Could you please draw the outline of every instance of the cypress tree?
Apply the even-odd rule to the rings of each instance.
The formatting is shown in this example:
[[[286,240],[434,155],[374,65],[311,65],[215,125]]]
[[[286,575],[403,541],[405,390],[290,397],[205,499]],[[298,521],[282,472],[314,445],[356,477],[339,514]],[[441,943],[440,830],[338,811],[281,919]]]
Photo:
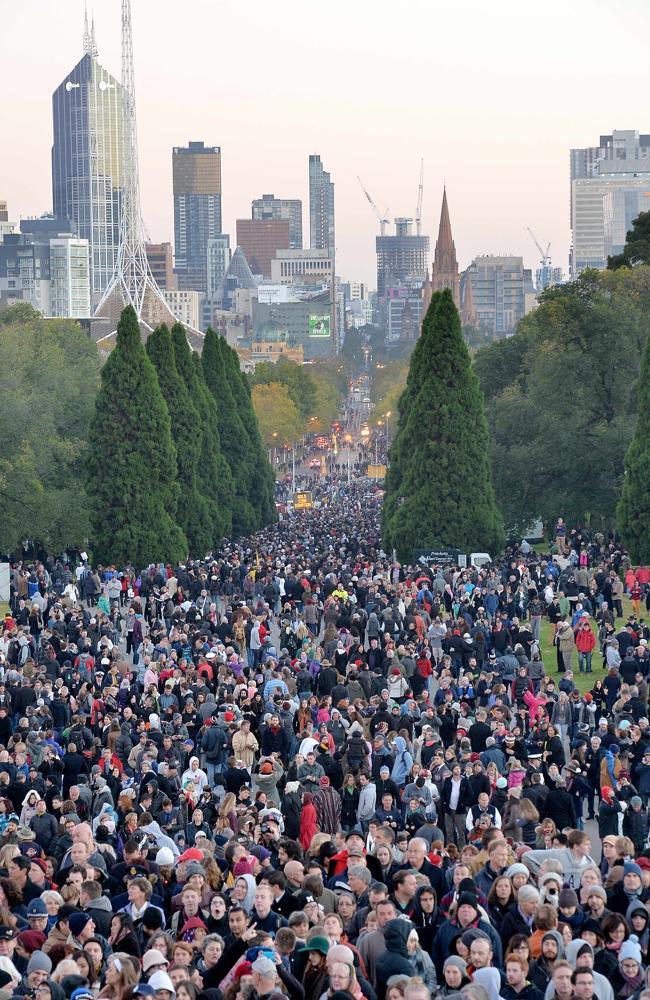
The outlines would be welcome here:
[[[650,335],[646,341],[638,385],[638,413],[636,430],[625,457],[625,473],[621,497],[617,511],[618,526],[624,543],[629,550],[632,561],[637,564],[648,564],[650,560]]]
[[[176,322],[172,329],[171,338],[176,366],[188,394],[198,444],[197,483],[199,491],[205,502],[209,529],[204,551],[219,546],[225,536],[230,534],[232,527],[231,511],[233,486],[230,471],[221,453],[217,415],[212,400],[203,380],[200,364],[198,370],[182,324]]]
[[[200,355],[192,353],[195,380],[194,385],[204,418],[204,447],[205,461],[203,466],[205,481],[213,489],[217,512],[214,533],[214,546],[220,545],[223,539],[233,535],[233,508],[235,500],[235,487],[230,468],[221,448],[219,429],[219,419],[217,405],[205,383]]]
[[[219,420],[219,428],[222,450],[230,468],[234,482],[235,498],[232,511],[233,531],[235,535],[249,535],[258,528],[256,513],[250,501],[254,480],[254,469],[247,436],[240,417],[228,376],[225,356],[222,349],[223,339],[211,328],[207,328],[201,360],[206,384],[216,403]]]
[[[277,515],[275,504],[275,477],[262,442],[257,419],[253,406],[250,387],[247,379],[241,368],[237,352],[222,339],[221,347],[226,363],[226,369],[233,391],[240,418],[248,439],[248,450],[254,469],[254,476],[252,480],[252,488],[249,498],[255,511],[258,528],[272,523]]]
[[[412,357],[407,384],[398,408],[398,428],[390,454],[383,511],[384,548],[395,548],[399,559],[410,562],[414,548],[456,547],[467,552],[474,550],[498,551],[504,537],[490,479],[488,432],[482,393],[462,336],[460,318],[449,289],[435,293],[424,321],[422,335]]]
[[[146,351],[156,370],[160,387],[166,402],[170,416],[172,433],[177,455],[178,479],[181,493],[179,502],[177,519],[186,536],[191,552],[196,555],[202,555],[212,547],[211,525],[207,502],[198,489],[197,473],[201,447],[199,415],[186,386],[177,369],[173,345],[168,327],[163,324],[151,334],[146,343]]]
[[[139,567],[162,560],[175,562],[187,557],[187,541],[176,520],[179,492],[175,446],[172,438],[170,417],[154,368],[144,349],[135,310],[129,305],[123,312],[118,324],[116,346],[102,369],[100,386],[89,436],[88,487],[93,533],[93,554],[95,561],[107,563],[131,561]]]

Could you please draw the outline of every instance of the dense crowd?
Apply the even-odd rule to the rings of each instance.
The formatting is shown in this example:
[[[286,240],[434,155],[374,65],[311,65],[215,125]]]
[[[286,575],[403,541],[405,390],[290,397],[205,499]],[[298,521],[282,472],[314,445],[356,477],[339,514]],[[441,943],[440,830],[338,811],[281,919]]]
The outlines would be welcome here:
[[[557,522],[547,556],[513,542],[502,559],[482,568],[439,565],[402,566],[381,549],[378,490],[337,470],[313,488],[314,509],[284,519],[254,537],[184,565],[92,566],[84,555],[14,563],[11,602],[0,645],[0,998],[208,1000],[417,1000],[465,996],[473,1000],[650,1000],[650,858],[647,809],[650,792],[650,726],[648,710],[650,571],[631,565],[615,541]]]

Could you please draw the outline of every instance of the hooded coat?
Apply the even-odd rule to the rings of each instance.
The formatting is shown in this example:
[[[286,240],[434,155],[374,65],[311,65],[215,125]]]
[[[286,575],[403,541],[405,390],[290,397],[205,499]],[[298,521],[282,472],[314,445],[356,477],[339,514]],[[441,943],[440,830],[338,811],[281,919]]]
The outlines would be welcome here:
[[[431,913],[424,913],[421,906],[420,899],[423,892],[432,892],[431,888],[425,885],[419,887],[415,895],[413,913],[412,911],[411,919],[417,931],[421,948],[431,955],[432,943],[441,920],[441,918],[434,892],[434,905]]]
[[[385,997],[386,984],[389,978],[394,975],[404,975],[411,977],[415,974],[414,967],[408,954],[407,941],[413,926],[411,922],[397,917],[386,924],[384,930],[384,937],[386,950],[379,958],[377,962],[377,971],[378,993],[380,1000]]]
[[[406,742],[403,737],[397,736],[395,739],[395,757],[391,773],[391,778],[399,787],[404,786],[413,766],[413,759],[407,748]]]

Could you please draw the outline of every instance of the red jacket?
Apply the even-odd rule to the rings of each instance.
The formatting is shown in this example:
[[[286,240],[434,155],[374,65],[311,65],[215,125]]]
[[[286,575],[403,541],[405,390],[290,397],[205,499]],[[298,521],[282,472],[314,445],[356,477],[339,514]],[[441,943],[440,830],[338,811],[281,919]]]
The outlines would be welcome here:
[[[596,644],[595,636],[590,626],[585,627],[578,627],[575,636],[575,643],[576,647],[580,653],[587,653],[592,652]]]

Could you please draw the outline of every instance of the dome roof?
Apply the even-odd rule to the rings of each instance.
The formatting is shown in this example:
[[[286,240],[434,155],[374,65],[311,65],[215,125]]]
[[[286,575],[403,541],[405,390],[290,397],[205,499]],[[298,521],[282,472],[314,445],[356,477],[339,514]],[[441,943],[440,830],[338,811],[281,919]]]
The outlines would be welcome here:
[[[286,341],[288,333],[287,328],[273,318],[270,318],[256,330],[255,339],[259,341],[271,342]]]

